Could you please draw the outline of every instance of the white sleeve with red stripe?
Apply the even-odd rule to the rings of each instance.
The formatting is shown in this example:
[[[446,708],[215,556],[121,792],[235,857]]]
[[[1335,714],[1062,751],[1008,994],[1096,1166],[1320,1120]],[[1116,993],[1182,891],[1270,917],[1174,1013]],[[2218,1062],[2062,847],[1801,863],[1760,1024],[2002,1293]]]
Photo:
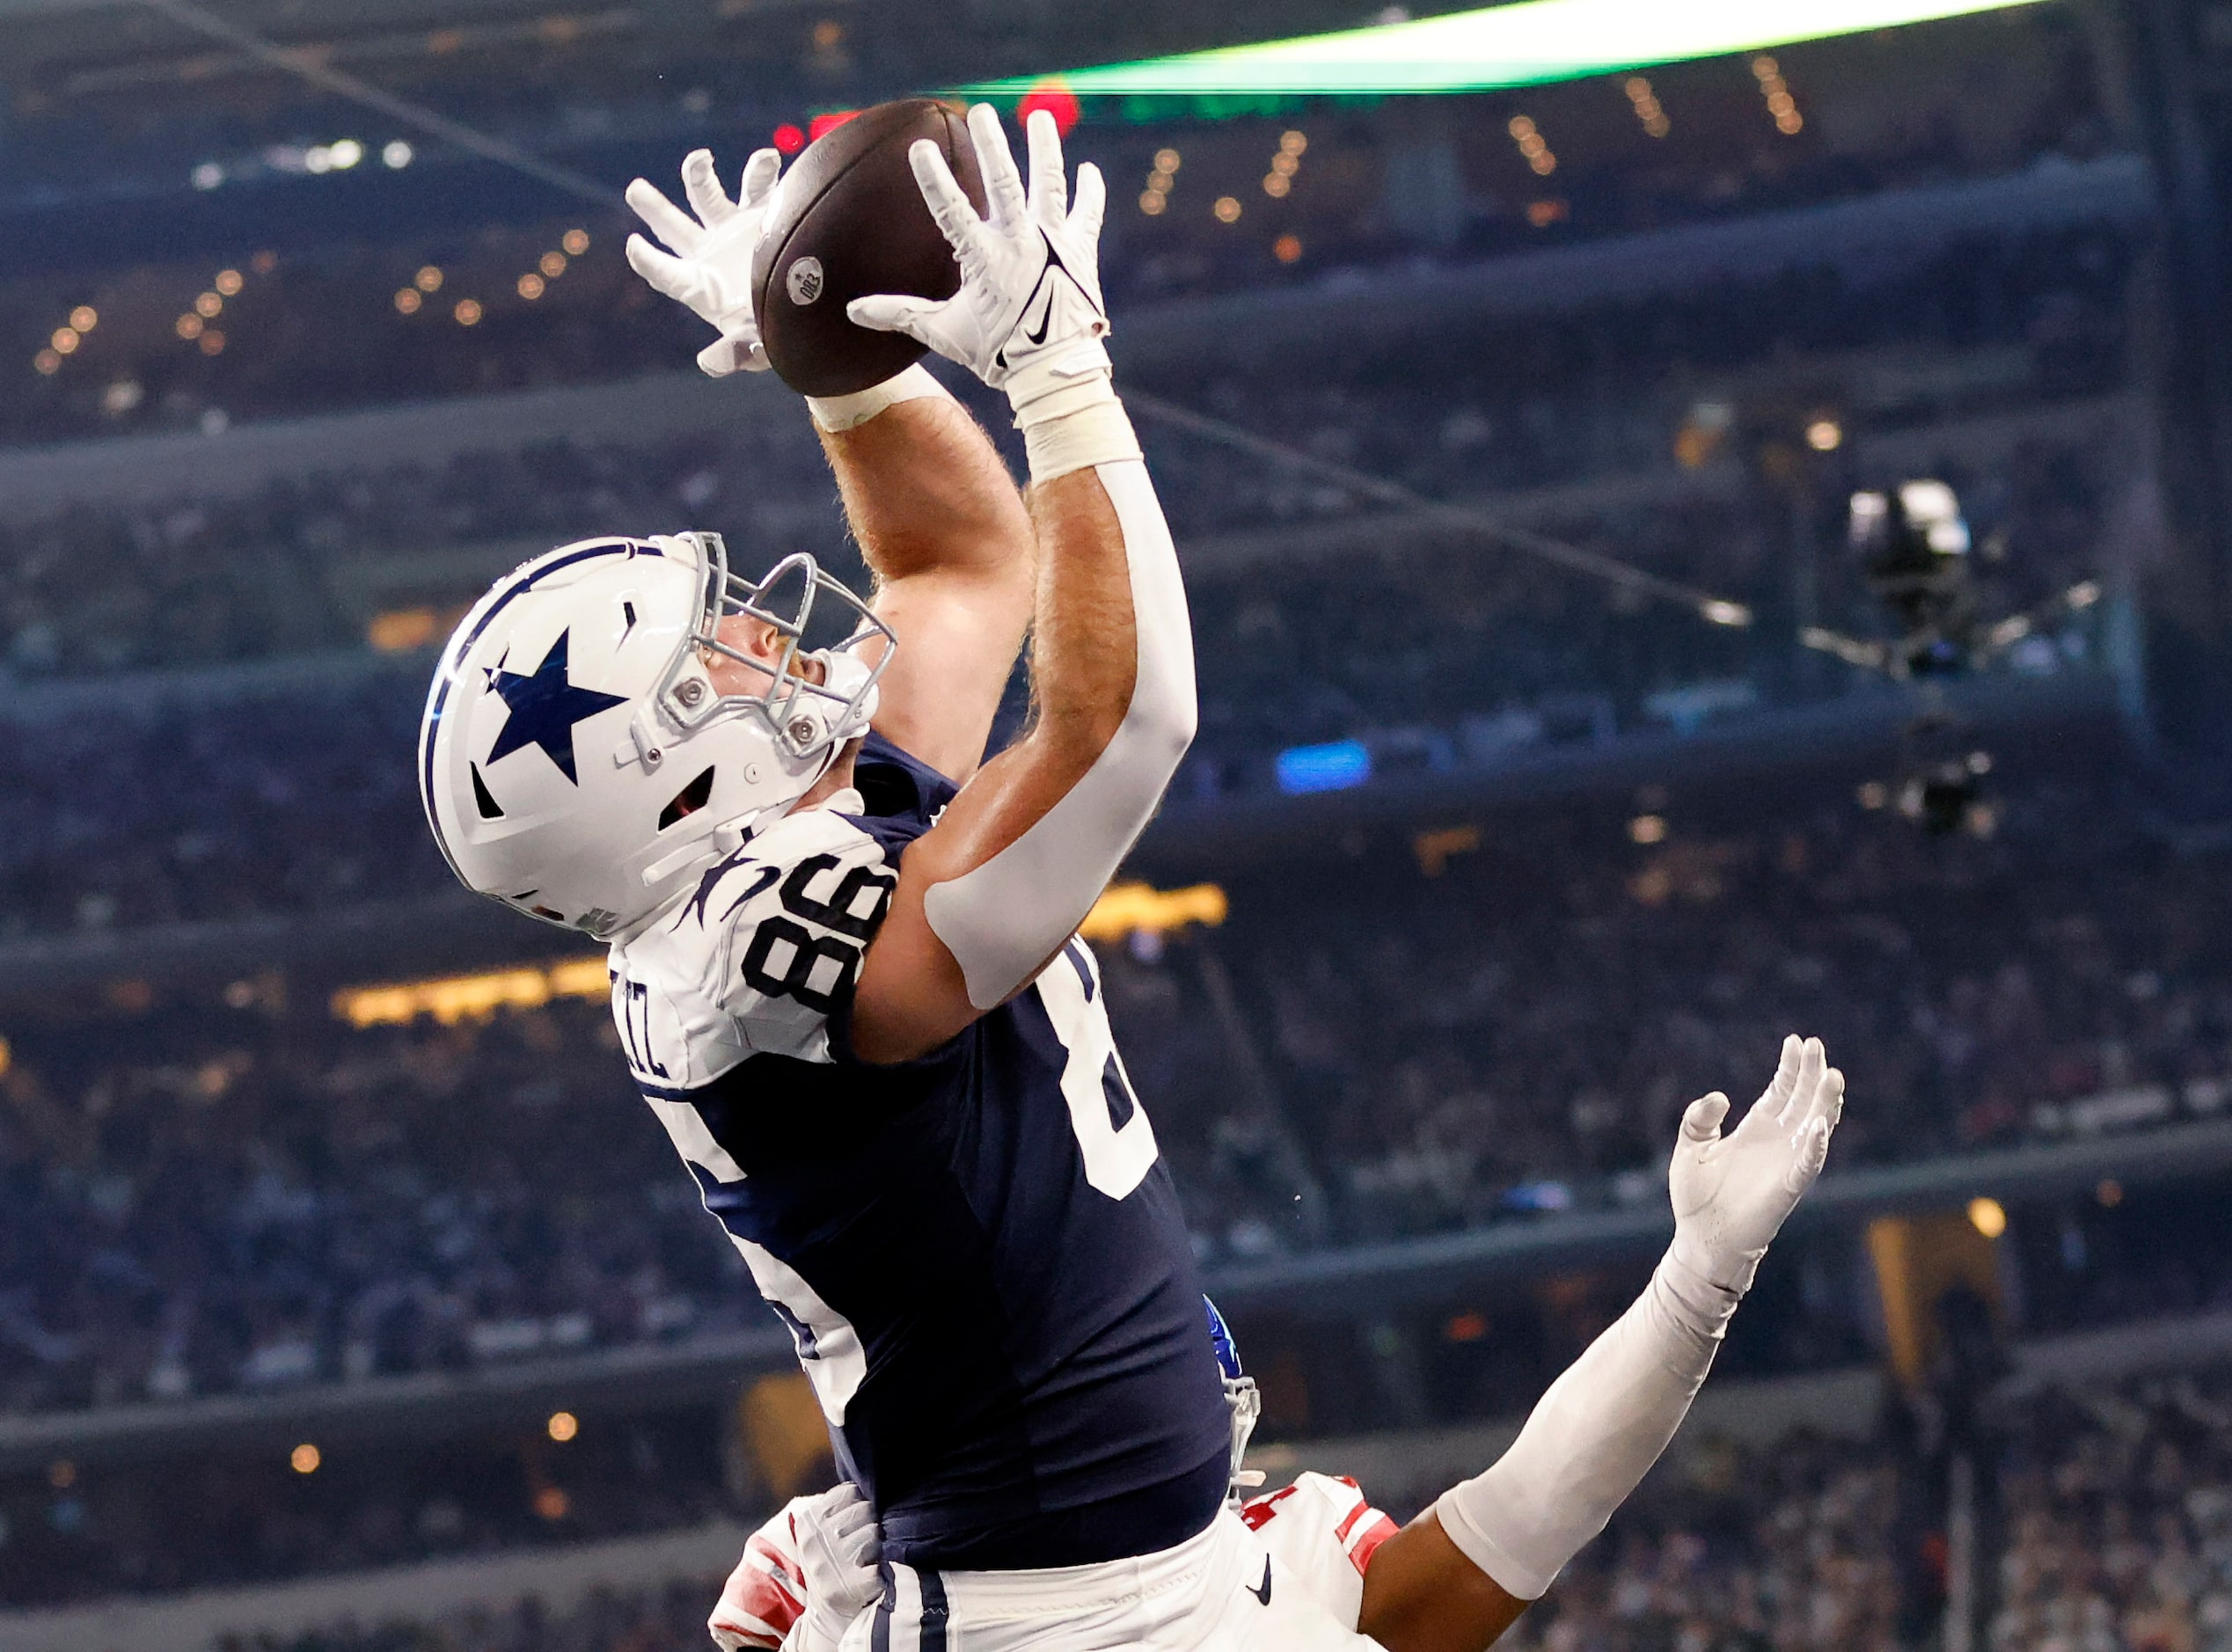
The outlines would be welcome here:
[[[1240,1517],[1257,1534],[1277,1562],[1298,1577],[1302,1587],[1348,1628],[1354,1629],[1360,1617],[1365,1572],[1375,1550],[1398,1529],[1391,1518],[1370,1504],[1353,1480],[1306,1473],[1291,1485],[1246,1503]]]
[[[791,1522],[794,1505],[787,1505],[752,1535],[706,1626],[722,1652],[742,1652],[742,1648],[759,1648],[768,1652],[782,1647],[804,1614],[808,1596],[805,1575],[794,1538]]]

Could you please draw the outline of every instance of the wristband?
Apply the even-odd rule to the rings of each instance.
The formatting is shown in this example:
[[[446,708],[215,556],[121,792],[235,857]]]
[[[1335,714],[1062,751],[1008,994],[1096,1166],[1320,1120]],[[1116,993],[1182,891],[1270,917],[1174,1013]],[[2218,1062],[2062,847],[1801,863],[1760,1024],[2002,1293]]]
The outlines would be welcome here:
[[[838,434],[859,428],[897,403],[933,397],[950,398],[950,393],[918,362],[887,381],[848,395],[829,398],[807,397],[807,406],[817,427],[825,433]]]
[[[1037,352],[1011,371],[1004,384],[1017,428],[1027,432],[1036,424],[1062,417],[1114,396],[1109,386],[1112,365],[1105,347],[1095,334],[1079,338],[1060,347]]]
[[[1100,393],[1062,416],[1037,420],[1022,428],[1032,485],[1042,485],[1071,472],[1107,464],[1142,459],[1142,452],[1127,414],[1102,374],[1091,382]]]

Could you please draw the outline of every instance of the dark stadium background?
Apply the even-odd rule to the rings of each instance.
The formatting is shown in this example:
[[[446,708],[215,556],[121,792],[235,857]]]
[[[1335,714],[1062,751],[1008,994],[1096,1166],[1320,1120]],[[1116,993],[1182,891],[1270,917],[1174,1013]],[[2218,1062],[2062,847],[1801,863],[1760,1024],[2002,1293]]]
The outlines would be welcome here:
[[[1713,1086],[1752,1094],[1785,1029],[1820,1034],[1852,1084],[1831,1173],[1771,1259],[1672,1457],[1513,1639],[1556,1652],[2201,1652],[2232,1641],[2232,7],[2201,0],[2047,0],[1996,11],[1496,92],[1086,104],[1068,148],[1108,172],[1114,349],[1189,571],[1202,675],[1202,736],[1093,934],[1131,1073],[1181,1183],[1199,1257],[1266,1394],[1262,1466],[1352,1473],[1399,1518],[1486,1460],[1543,1385],[1630,1297],[1664,1238],[1663,1157],[1682,1104]],[[807,548],[857,574],[811,429],[778,385],[699,377],[700,327],[627,273],[618,186],[709,143],[730,176],[752,147],[884,96],[1374,22],[1359,0],[1065,7],[1036,0],[684,0],[556,12],[522,0],[0,1],[0,1647],[623,1652],[690,1648],[746,1528],[830,1470],[790,1350],[624,1078],[595,954],[461,892],[423,830],[410,756],[433,648],[484,582],[530,553],[585,534],[717,528],[751,562]],[[1903,636],[1848,536],[1851,496],[1925,479],[1954,489],[1985,645],[1907,682],[1852,661]],[[299,69],[350,75],[592,186],[574,193],[338,95]],[[210,16],[294,53],[289,69],[194,26]],[[1644,572],[1658,588],[1559,567],[1570,549]]]

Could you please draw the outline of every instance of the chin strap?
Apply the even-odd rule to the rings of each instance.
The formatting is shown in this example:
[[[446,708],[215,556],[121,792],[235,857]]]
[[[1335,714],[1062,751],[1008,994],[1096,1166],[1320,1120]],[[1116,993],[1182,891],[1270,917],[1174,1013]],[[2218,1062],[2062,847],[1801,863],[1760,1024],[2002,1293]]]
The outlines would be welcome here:
[[[824,734],[833,752],[867,731],[880,705],[880,688],[875,683],[875,669],[847,649],[822,649],[804,657],[823,666],[823,688],[834,700],[818,694],[801,697],[800,703],[820,720],[821,708],[833,705],[846,710],[842,720],[831,722]]]

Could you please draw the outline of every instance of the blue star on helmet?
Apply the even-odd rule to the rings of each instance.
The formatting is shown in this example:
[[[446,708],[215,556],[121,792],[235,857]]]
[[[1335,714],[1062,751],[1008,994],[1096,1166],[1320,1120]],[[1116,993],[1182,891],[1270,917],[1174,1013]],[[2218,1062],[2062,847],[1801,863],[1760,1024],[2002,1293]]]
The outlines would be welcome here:
[[[573,784],[579,785],[574,747],[574,729],[579,722],[626,702],[626,698],[573,685],[567,680],[570,628],[559,636],[532,675],[518,675],[498,666],[491,675],[491,687],[506,703],[509,713],[486,760],[490,764],[530,744],[538,745]]]

